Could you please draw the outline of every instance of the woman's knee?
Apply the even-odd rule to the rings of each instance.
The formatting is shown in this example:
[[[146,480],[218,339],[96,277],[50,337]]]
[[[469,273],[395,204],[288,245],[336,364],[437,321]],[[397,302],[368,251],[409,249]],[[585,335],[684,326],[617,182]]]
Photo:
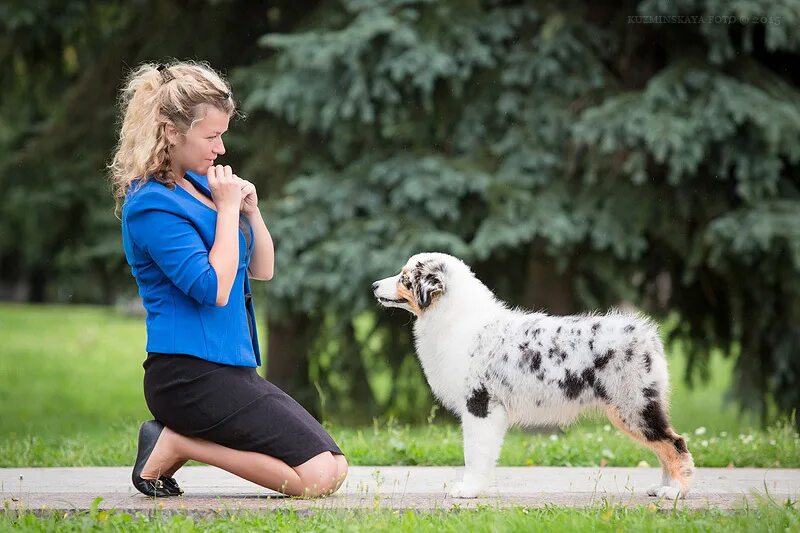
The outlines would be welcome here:
[[[339,470],[339,464],[331,452],[323,452],[294,468],[300,479],[301,484],[299,496],[323,496],[333,493],[338,486]]]
[[[349,466],[347,460],[345,456],[337,454],[338,455],[334,455],[334,460],[336,461],[337,469],[337,478],[338,483],[337,487],[343,482],[347,475]]]

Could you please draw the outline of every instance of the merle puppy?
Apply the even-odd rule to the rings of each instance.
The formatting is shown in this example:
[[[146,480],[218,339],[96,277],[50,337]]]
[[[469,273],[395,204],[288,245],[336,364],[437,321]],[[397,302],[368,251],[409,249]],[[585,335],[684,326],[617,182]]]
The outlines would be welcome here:
[[[511,425],[568,424],[589,408],[602,410],[616,427],[656,452],[662,466],[662,482],[648,490],[649,495],[674,499],[688,494],[695,466],[684,439],[673,430],[668,419],[668,371],[656,326],[645,317],[614,312],[604,315],[556,316],[512,310],[494,296],[460,259],[441,253],[423,253],[410,258],[399,274],[373,283],[374,294],[383,306],[404,308],[417,316],[413,329],[416,347],[427,380],[437,398],[462,419],[466,474],[450,491],[454,497],[470,498],[478,496],[489,484],[506,430]]]

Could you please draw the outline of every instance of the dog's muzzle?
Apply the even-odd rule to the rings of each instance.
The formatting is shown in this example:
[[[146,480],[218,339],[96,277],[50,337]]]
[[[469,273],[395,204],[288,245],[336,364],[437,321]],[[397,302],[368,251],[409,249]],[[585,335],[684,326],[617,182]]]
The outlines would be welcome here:
[[[376,296],[377,299],[381,302],[405,303],[409,301],[405,299],[392,299]]]
[[[380,282],[375,281],[372,285],[373,293],[377,300],[381,303],[390,303],[401,304],[408,303],[408,300],[403,298],[399,299],[394,299],[379,295],[378,291],[380,287]]]

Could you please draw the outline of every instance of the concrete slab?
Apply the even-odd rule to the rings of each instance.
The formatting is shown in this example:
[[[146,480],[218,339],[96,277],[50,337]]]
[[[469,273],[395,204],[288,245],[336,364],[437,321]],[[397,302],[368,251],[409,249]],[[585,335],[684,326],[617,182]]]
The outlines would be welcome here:
[[[472,500],[454,499],[447,496],[447,487],[461,476],[464,467],[407,467],[401,466],[351,467],[348,478],[340,491],[328,498],[305,500],[285,497],[213,467],[195,466],[182,468],[175,477],[185,491],[184,496],[154,500],[139,494],[130,484],[130,467],[53,468],[0,468],[0,498],[7,510],[87,510],[97,496],[102,497],[100,508],[133,512],[144,511],[189,512],[193,514],[214,514],[242,510],[258,511],[291,508],[300,511],[319,509],[371,509],[379,507],[395,509],[444,509],[457,508],[561,505],[581,507],[606,501],[624,505],[655,504],[662,508],[672,509],[674,502],[647,497],[645,490],[660,478],[660,468],[570,467],[501,467],[497,469],[497,483],[484,497]],[[759,498],[771,498],[780,502],[800,497],[800,469],[701,468],[697,470],[694,489],[688,498],[677,503],[677,508],[738,508]]]

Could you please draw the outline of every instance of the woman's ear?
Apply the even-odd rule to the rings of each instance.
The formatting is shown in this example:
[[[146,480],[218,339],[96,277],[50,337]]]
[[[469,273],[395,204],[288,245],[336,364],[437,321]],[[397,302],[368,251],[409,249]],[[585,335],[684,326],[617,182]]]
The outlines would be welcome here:
[[[165,134],[169,145],[174,146],[180,144],[180,140],[181,134],[173,124],[167,123],[165,126]]]

